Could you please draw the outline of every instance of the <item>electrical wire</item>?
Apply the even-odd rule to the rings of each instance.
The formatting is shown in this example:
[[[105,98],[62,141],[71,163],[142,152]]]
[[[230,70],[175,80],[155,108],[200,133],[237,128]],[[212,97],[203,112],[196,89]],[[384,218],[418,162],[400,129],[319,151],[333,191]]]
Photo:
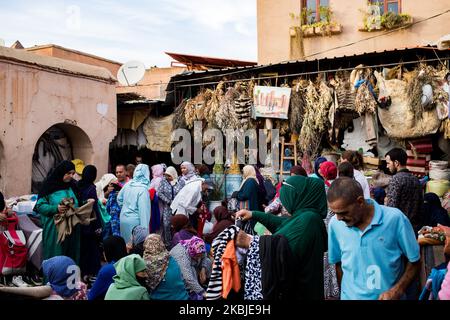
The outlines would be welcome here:
[[[323,73],[354,70],[356,67],[350,67],[348,68],[343,68],[322,70],[289,74],[273,76],[256,77],[241,79],[226,80],[209,82],[205,82],[193,84],[181,85],[177,86],[177,88],[190,87],[209,85],[217,84],[221,82],[226,83],[234,83],[240,81],[262,80],[295,77],[318,74]],[[376,68],[396,66],[400,65],[404,65],[415,64],[423,62],[429,62],[446,60],[450,60],[450,57],[445,57],[441,58],[437,57],[439,58],[417,60],[404,62],[399,62],[382,64],[374,65],[364,65],[364,68]]]
[[[258,70],[264,68],[274,65],[291,62],[289,59],[276,64],[270,64],[253,67],[244,67],[241,69],[231,72],[222,73],[194,79],[187,79],[168,82],[153,83],[142,85],[136,85],[139,86],[146,86],[167,85],[171,83],[175,85],[180,83],[184,83],[221,77]],[[343,45],[312,54],[306,56],[306,58],[318,55],[339,49],[351,46],[355,44],[390,34],[397,31],[438,17],[450,12],[450,8],[448,10],[432,16],[414,22],[405,26],[401,26],[397,28],[366,38]],[[247,79],[230,80],[222,81],[226,83],[239,81],[262,80],[280,78],[312,74],[324,72],[334,72],[331,70],[323,70],[321,71],[306,73],[300,73],[288,75],[278,76],[263,77]],[[195,86],[218,84],[220,81],[215,82],[208,82],[198,83],[191,85],[185,85],[177,86],[177,88]],[[435,52],[438,59],[433,59],[417,61],[407,63],[412,63],[441,60]],[[379,67],[402,64],[401,63],[378,65]],[[352,70],[353,68],[348,69],[338,69],[333,71],[343,70]],[[199,74],[202,72],[197,72],[194,74]],[[376,66],[366,66],[369,67],[378,67]],[[447,60],[447,58],[443,58],[443,60]],[[299,60],[301,63],[303,60]],[[227,69],[221,69],[222,71]]]

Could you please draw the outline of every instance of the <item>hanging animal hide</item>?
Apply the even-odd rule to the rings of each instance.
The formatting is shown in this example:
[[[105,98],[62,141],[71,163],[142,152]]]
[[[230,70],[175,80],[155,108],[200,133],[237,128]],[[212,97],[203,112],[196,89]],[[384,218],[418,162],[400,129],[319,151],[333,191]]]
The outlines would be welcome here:
[[[415,114],[411,111],[408,103],[407,90],[407,83],[404,81],[395,79],[389,80],[385,80],[379,72],[375,71],[375,75],[377,79],[380,90],[380,95],[382,94],[390,97],[392,101],[391,105],[388,110],[384,109],[378,108],[378,113],[380,121],[386,131],[388,136],[394,138],[411,138],[424,136],[435,133],[438,129],[441,122],[438,118],[436,110],[424,111],[421,119],[416,119]]]

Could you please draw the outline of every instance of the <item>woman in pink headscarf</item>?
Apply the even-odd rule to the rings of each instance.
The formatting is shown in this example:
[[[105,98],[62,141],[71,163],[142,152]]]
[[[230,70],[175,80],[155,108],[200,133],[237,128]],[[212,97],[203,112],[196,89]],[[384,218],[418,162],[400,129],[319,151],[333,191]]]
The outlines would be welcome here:
[[[196,236],[194,236],[187,240],[181,240],[176,246],[171,249],[170,254],[177,262],[180,268],[187,290],[189,293],[190,299],[196,300],[201,299],[206,296],[206,288],[208,284],[208,280],[212,271],[212,261],[207,257],[204,240]]]
[[[152,173],[152,179],[150,185],[150,189],[154,189],[157,190],[163,178],[164,172],[164,167],[160,164],[159,164],[151,167]]]

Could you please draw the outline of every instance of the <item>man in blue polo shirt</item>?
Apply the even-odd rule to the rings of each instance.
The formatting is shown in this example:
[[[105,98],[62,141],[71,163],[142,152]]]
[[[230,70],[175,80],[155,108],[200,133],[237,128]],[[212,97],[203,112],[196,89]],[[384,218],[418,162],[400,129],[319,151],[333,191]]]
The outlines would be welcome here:
[[[327,196],[329,208],[335,215],[329,223],[328,254],[330,264],[336,264],[338,279],[341,286],[341,300],[389,300],[404,299],[407,289],[416,278],[420,269],[420,250],[411,224],[406,216],[398,209],[379,205],[375,201],[364,198],[362,189],[358,182],[351,178],[343,177],[334,181],[328,191]]]

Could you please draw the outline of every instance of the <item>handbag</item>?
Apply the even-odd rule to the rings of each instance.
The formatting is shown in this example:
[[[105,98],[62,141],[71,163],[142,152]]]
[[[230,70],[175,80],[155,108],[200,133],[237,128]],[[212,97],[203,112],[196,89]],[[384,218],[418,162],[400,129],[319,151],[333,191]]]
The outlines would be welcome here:
[[[0,273],[3,275],[12,275],[24,273],[26,270],[27,256],[28,250],[26,246],[26,239],[23,231],[17,230],[18,218],[15,212],[12,217],[7,218],[6,225],[7,223],[7,230],[2,233],[0,237]]]

